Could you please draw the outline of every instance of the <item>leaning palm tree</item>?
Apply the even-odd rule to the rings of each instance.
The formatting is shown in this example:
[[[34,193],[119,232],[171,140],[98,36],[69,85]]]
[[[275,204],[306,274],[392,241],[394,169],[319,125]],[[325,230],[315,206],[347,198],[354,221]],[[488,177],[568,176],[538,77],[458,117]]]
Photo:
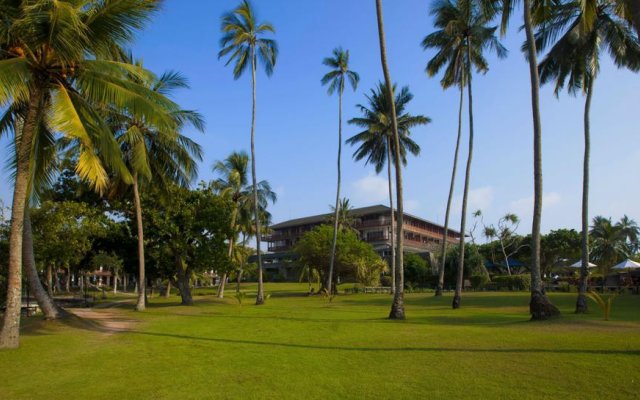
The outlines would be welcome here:
[[[590,121],[590,113],[594,82],[599,72],[600,55],[603,50],[608,50],[617,66],[636,70],[640,69],[640,44],[625,22],[617,17],[614,5],[608,0],[592,0],[591,4],[595,9],[593,13],[584,11],[584,2],[576,0],[561,4],[555,7],[549,23],[542,25],[536,34],[537,48],[541,51],[559,35],[559,39],[555,42],[539,66],[541,84],[554,80],[556,97],[566,84],[570,94],[574,95],[581,90],[586,96],[584,112],[584,144],[582,210],[582,251],[579,290],[575,313],[586,313],[588,306],[587,300],[589,253],[589,217],[588,213],[589,195]]]
[[[477,73],[485,73],[488,69],[488,64],[483,54],[484,50],[494,50],[500,59],[506,57],[506,50],[500,43],[495,34],[497,27],[491,27],[487,26],[491,20],[491,16],[484,12],[481,2],[473,0],[439,0],[434,5],[431,12],[435,17],[435,26],[441,29],[423,40],[423,47],[436,47],[441,49],[431,65],[433,71],[439,70],[445,63],[449,62],[448,68],[444,80],[447,85],[460,84],[466,84],[468,100],[469,130],[469,142],[462,205],[459,247],[460,255],[458,261],[458,266],[456,286],[452,307],[456,309],[460,307],[461,295],[463,283],[464,259],[467,208],[474,140],[473,106],[472,85],[472,70],[475,66]]]
[[[335,204],[334,228],[330,258],[329,272],[327,278],[327,289],[331,294],[332,290],[332,279],[334,266],[336,246],[338,231],[338,217],[340,196],[341,174],[342,125],[342,109],[343,95],[345,87],[345,81],[349,81],[354,91],[356,90],[359,80],[359,76],[356,72],[349,70],[349,51],[341,48],[335,48],[332,57],[328,57],[323,60],[323,64],[331,69],[321,80],[322,85],[328,85],[328,94],[331,95],[337,91],[339,98],[339,112],[337,170],[337,184]]]
[[[545,293],[541,273],[541,235],[540,230],[542,214],[543,189],[542,174],[542,130],[539,99],[540,80],[537,65],[537,51],[534,34],[535,25],[544,23],[548,19],[555,1],[546,1],[522,0],[524,25],[527,45],[525,55],[529,65],[531,92],[533,132],[533,156],[534,188],[531,241],[531,260],[530,264],[531,282],[530,314],[532,320],[545,320],[560,314],[559,309],[553,305]],[[480,0],[488,6],[483,7],[488,15],[493,16],[496,12],[501,12],[501,35],[506,34],[509,20],[515,5],[521,0]]]
[[[143,27],[160,3],[143,0],[119,1],[35,1],[18,0],[2,3],[3,22],[0,26],[0,108],[12,103],[26,103],[26,111],[17,148],[10,240],[7,306],[0,335],[0,348],[17,347],[19,342],[21,275],[24,214],[27,197],[32,144],[40,121],[46,121],[51,130],[76,139],[80,147],[76,170],[81,178],[92,182],[98,190],[105,190],[108,178],[105,167],[110,167],[126,176],[126,169],[119,155],[119,149],[108,127],[95,110],[94,104],[110,104],[116,107],[129,109],[133,113],[151,121],[167,122],[164,114],[156,113],[158,103],[170,107],[172,103],[129,81],[130,74],[147,75],[145,70],[107,60],[110,54],[133,37],[133,33]]]
[[[213,182],[213,187],[220,195],[229,197],[233,205],[231,220],[231,234],[228,240],[228,256],[231,258],[234,253],[234,248],[244,222],[253,223],[252,221],[243,221],[243,216],[248,216],[253,208],[253,187],[248,185],[248,171],[249,157],[246,152],[233,152],[226,159],[222,160],[216,161],[212,170],[222,176]],[[277,201],[277,195],[272,190],[268,181],[263,180],[258,183],[258,195],[259,207],[262,215],[265,211],[269,202],[274,203]],[[224,298],[224,288],[228,273],[224,271],[218,291],[218,298]]]
[[[271,76],[275,65],[278,52],[278,47],[275,40],[263,37],[269,33],[275,34],[275,28],[269,23],[258,23],[251,5],[248,0],[243,0],[236,9],[223,15],[221,28],[223,35],[220,41],[221,49],[218,54],[219,59],[228,56],[227,65],[234,63],[234,78],[238,79],[250,64],[252,76],[252,109],[251,132],[251,161],[253,192],[254,217],[256,228],[256,234],[258,269],[258,290],[256,300],[257,305],[264,304],[263,270],[260,245],[261,241],[261,228],[256,171],[255,136],[256,96],[256,72],[258,61],[263,65],[267,76]]]
[[[455,182],[462,131],[462,119],[465,82],[465,69],[464,65],[465,51],[465,41],[452,37],[446,28],[432,33],[425,37],[422,42],[423,50],[437,49],[436,55],[428,62],[425,70],[430,77],[436,75],[445,66],[445,71],[440,82],[444,90],[456,85],[459,89],[458,127],[448,196],[446,209],[441,251],[441,258],[438,267],[438,282],[434,296],[441,296],[444,285],[444,274],[445,270],[450,211],[454,193]],[[439,6],[435,5],[431,11],[432,16],[437,14]]]
[[[107,118],[119,144],[128,172],[132,178],[131,186],[117,174],[112,189],[112,194],[121,194],[131,187],[134,204],[138,245],[138,298],[135,307],[136,311],[144,311],[146,307],[146,279],[143,222],[143,217],[140,196],[141,187],[152,185],[161,190],[167,189],[169,185],[176,184],[186,188],[197,176],[197,161],[202,161],[202,149],[196,142],[180,133],[188,124],[194,127],[200,132],[204,132],[204,120],[195,110],[171,109],[158,111],[166,113],[173,123],[156,125],[151,122],[142,121],[125,110],[109,109]],[[189,87],[186,79],[177,72],[169,71],[158,77],[150,76],[144,79],[134,76],[130,79],[160,96],[170,96],[174,90]],[[129,55],[124,61],[131,63],[133,58]],[[142,67],[141,62],[135,62],[137,66]]]
[[[393,139],[395,149],[396,197],[398,210],[397,233],[396,262],[396,285],[392,305],[389,316],[390,319],[405,319],[404,300],[404,283],[403,250],[404,240],[403,229],[404,215],[402,170],[401,168],[400,137],[398,127],[398,123],[393,91],[393,85],[388,66],[383,16],[382,4],[381,0],[376,0],[376,11],[381,63],[387,91],[387,97],[389,105]]]
[[[389,104],[388,92],[385,83],[378,83],[377,87],[371,90],[370,95],[365,95],[368,105],[357,105],[363,117],[353,118],[348,123],[366,129],[347,140],[348,144],[355,145],[359,144],[353,155],[354,159],[358,161],[365,158],[365,164],[373,164],[377,173],[381,172],[386,163],[387,166],[388,190],[389,194],[391,231],[390,239],[391,255],[392,289],[395,293],[395,276],[396,266],[394,242],[394,213],[392,189],[392,165],[395,161],[395,148],[393,138],[393,128],[391,122],[391,112]],[[407,165],[407,151],[417,157],[421,151],[419,145],[412,140],[410,129],[417,126],[425,125],[432,121],[424,115],[412,115],[405,111],[408,104],[413,98],[408,86],[404,86],[395,97],[396,114],[400,115],[397,119],[398,132],[400,136],[400,148],[401,162],[403,166]],[[392,92],[397,93],[395,84]]]

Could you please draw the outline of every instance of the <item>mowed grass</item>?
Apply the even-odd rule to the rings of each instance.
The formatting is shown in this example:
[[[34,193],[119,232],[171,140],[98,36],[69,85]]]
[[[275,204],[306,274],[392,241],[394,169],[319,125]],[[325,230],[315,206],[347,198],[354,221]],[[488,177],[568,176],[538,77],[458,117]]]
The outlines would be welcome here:
[[[118,308],[124,317],[141,321],[129,333],[105,333],[75,319],[64,322],[48,323],[32,318],[25,321],[20,349],[0,352],[0,399],[216,399],[289,398],[294,399],[393,398],[616,399],[640,398],[640,295],[622,295],[615,300],[612,321],[604,321],[593,302],[589,316],[572,315],[575,293],[550,294],[552,299],[561,309],[563,316],[555,321],[528,322],[528,293],[465,293],[462,310],[450,310],[451,295],[436,299],[431,293],[406,295],[407,320],[402,322],[386,320],[391,299],[389,295],[341,295],[330,303],[322,298],[303,296],[304,284],[267,284],[267,292],[273,294],[265,306],[254,306],[250,295],[240,307],[229,287],[228,298],[220,301],[210,296],[196,296],[195,307],[178,306],[179,298],[152,298],[148,311],[138,314],[123,306]]]

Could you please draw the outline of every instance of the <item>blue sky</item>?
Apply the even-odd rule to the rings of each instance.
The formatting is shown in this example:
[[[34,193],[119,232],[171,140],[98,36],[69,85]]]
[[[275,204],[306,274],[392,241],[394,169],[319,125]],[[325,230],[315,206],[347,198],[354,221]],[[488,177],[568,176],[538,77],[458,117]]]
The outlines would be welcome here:
[[[254,0],[259,19],[273,22],[281,52],[272,78],[259,73],[257,87],[257,158],[259,179],[268,179],[280,197],[271,210],[275,222],[328,211],[335,195],[338,99],[327,95],[319,80],[327,70],[320,62],[338,45],[351,51],[351,68],[362,76],[357,92],[346,91],[344,103],[345,120],[358,115],[355,104],[365,102],[364,96],[382,77],[373,0],[328,1]],[[175,98],[183,107],[199,110],[206,118],[207,134],[190,133],[205,149],[205,158],[200,167],[200,179],[212,180],[211,164],[235,150],[249,150],[251,91],[249,74],[235,81],[231,69],[218,59],[221,14],[237,5],[238,0],[167,0],[161,12],[132,46],[135,56],[143,58],[146,67],[158,73],[171,69],[182,72],[189,80],[193,89],[180,91]],[[523,220],[520,231],[529,232],[533,189],[532,174],[532,134],[528,68],[519,50],[523,37],[520,14],[515,16],[509,34],[502,42],[510,51],[506,61],[489,54],[490,72],[474,79],[474,106],[476,137],[469,210],[483,209],[486,222],[494,222],[506,212],[516,212]],[[443,222],[456,132],[458,92],[441,90],[438,78],[428,78],[423,69],[434,52],[424,52],[419,45],[423,37],[434,30],[428,12],[429,0],[384,1],[384,10],[391,76],[400,86],[408,85],[415,97],[408,108],[411,113],[428,115],[434,122],[413,131],[413,138],[423,147],[420,158],[411,158],[404,172],[406,210],[439,223]],[[591,215],[606,215],[617,219],[625,214],[640,221],[640,186],[637,182],[640,145],[637,120],[640,101],[640,76],[615,68],[605,55],[595,88],[592,110],[592,144]],[[543,149],[545,202],[542,231],[564,227],[579,228],[583,146],[582,115],[584,99],[563,94],[557,99],[549,86],[542,89]],[[376,176],[373,168],[352,160],[353,149],[346,145],[343,155],[343,192],[356,207],[387,202],[386,175]],[[1,195],[6,200],[11,199],[7,175],[3,170]],[[463,179],[462,173],[457,179],[455,210],[459,208]],[[346,139],[358,131],[345,123],[343,132]],[[460,211],[454,211],[453,227],[459,224]],[[466,143],[462,148],[462,164],[466,159]]]

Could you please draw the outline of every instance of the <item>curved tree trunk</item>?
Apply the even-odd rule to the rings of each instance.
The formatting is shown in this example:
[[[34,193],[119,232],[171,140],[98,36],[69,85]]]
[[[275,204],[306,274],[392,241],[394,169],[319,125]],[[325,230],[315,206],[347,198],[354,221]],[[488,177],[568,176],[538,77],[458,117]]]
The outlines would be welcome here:
[[[543,188],[542,173],[542,138],[539,99],[539,89],[540,83],[537,65],[537,51],[533,31],[531,11],[531,0],[524,0],[524,20],[527,43],[531,85],[532,107],[533,126],[534,170],[534,202],[531,239],[532,245],[531,268],[531,289],[530,310],[531,320],[545,320],[553,316],[559,315],[559,311],[549,300],[545,294],[540,269],[540,232]]]
[[[44,315],[45,319],[50,320],[58,319],[66,314],[63,309],[57,306],[45,290],[41,282],[36,269],[33,248],[33,242],[31,222],[28,207],[25,211],[23,238],[23,266],[26,275],[30,293],[35,297],[38,304]]]
[[[145,265],[144,244],[144,240],[141,205],[138,187],[138,178],[137,174],[134,174],[133,181],[133,186],[134,202],[136,217],[138,243],[138,256],[139,260],[138,267],[139,267],[137,280],[138,294],[137,302],[135,308],[136,311],[144,311],[146,307],[146,286]]]
[[[386,43],[384,30],[383,13],[381,0],[376,0],[376,9],[381,61],[384,76],[387,88],[387,95],[389,99],[391,114],[392,129],[394,137],[395,150],[395,161],[397,206],[397,213],[398,217],[397,226],[396,274],[396,286],[391,309],[389,315],[389,319],[405,319],[404,300],[404,279],[403,256],[403,244],[404,240],[403,227],[403,192],[402,171],[399,136],[398,132],[397,119],[393,89],[393,84],[388,67],[386,49]]]
[[[395,248],[395,230],[394,232],[395,224],[395,214],[394,210],[392,184],[391,165],[392,161],[391,146],[391,138],[387,136],[387,156],[388,182],[389,202],[391,211],[390,212],[390,219],[391,229],[390,236],[391,258],[392,287],[391,290],[393,295],[395,293],[396,283],[396,271]]]
[[[589,235],[589,215],[588,211],[589,189],[589,172],[590,150],[590,111],[593,88],[593,79],[590,79],[587,88],[584,115],[584,149],[583,172],[582,214],[581,248],[582,252],[581,258],[580,279],[578,287],[579,292],[576,304],[576,313],[586,313],[588,310],[588,304],[586,295],[588,288],[588,283],[589,245],[588,241]]]
[[[464,98],[464,87],[461,83],[460,90],[460,94],[458,120],[458,130],[451,178],[445,217],[443,240],[441,250],[441,259],[438,271],[438,282],[435,294],[435,296],[442,296],[442,292],[444,287],[444,276],[446,259],[448,232],[450,212],[454,191],[460,143],[461,142],[462,126],[463,96]]]
[[[19,336],[21,305],[23,236],[24,216],[28,190],[30,165],[30,156],[33,138],[42,114],[43,104],[43,93],[37,82],[34,82],[30,93],[28,110],[20,137],[16,133],[16,171],[11,216],[11,223],[9,239],[9,251],[6,307],[0,332],[0,348],[17,348],[19,344]]]
[[[460,253],[459,257],[455,292],[451,308],[456,309],[460,308],[461,298],[464,280],[465,243],[466,220],[468,197],[473,152],[474,136],[473,109],[472,84],[472,73],[470,47],[468,43],[469,39],[467,36],[467,80],[468,100],[469,122],[469,135],[468,154],[465,175],[465,179],[462,206],[461,221],[459,248]]]
[[[256,164],[255,139],[256,100],[256,61],[255,48],[252,48],[251,55],[252,81],[252,110],[251,133],[251,162],[254,215],[256,227],[256,239],[258,270],[258,290],[256,298],[256,305],[260,305],[264,304],[263,263],[262,265],[261,244],[261,225],[259,209],[257,187]]]
[[[339,95],[339,118],[338,141],[337,170],[337,184],[334,215],[334,226],[329,269],[327,280],[327,286],[330,296],[334,294],[332,282],[336,251],[339,222],[339,216],[341,177],[341,158],[342,136],[342,99],[344,87],[341,85]]]

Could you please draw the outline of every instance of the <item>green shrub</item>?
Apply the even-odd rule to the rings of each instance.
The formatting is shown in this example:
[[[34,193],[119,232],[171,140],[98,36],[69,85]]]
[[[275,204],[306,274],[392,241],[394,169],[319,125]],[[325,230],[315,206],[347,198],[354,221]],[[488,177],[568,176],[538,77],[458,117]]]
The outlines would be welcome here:
[[[473,289],[476,290],[481,288],[487,283],[491,282],[490,278],[486,275],[474,275],[469,278],[471,284]]]
[[[493,276],[493,282],[496,283],[498,290],[502,289],[515,290],[515,291],[530,290],[531,286],[531,279],[530,275],[526,274],[519,275],[513,275]]]

